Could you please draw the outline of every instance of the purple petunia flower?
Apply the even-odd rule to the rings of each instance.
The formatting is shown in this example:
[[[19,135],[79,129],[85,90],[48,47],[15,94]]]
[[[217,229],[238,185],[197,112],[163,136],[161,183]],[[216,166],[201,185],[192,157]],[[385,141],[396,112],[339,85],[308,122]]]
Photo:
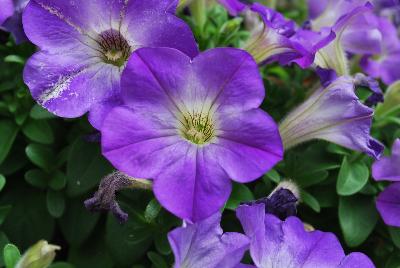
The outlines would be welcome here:
[[[50,111],[59,116],[71,118],[80,116],[89,111],[89,119],[95,128],[99,128],[107,111],[121,102],[119,97],[120,91],[120,80],[121,74],[131,53],[141,47],[156,47],[161,46],[172,47],[180,50],[192,57],[198,54],[197,46],[190,28],[181,20],[172,14],[175,10],[178,0],[133,0],[129,1],[115,0],[72,1],[56,0],[31,0],[25,10],[23,16],[24,30],[31,41],[42,49],[30,58],[26,65],[24,72],[24,80],[36,101]]]
[[[374,110],[362,104],[355,93],[355,83],[359,80],[348,76],[343,76],[338,78],[326,87],[323,87],[317,90],[302,104],[291,112],[280,124],[280,131],[285,149],[290,148],[298,144],[314,139],[321,139],[336,143],[345,147],[355,150],[364,152],[373,157],[379,158],[383,150],[383,145],[370,136],[370,131]]]
[[[372,175],[376,181],[386,180],[395,182],[386,188],[378,197],[376,203],[377,208],[381,215],[385,223],[392,226],[400,227],[400,139],[396,139],[392,147],[392,155],[389,157],[383,157],[379,160],[374,163],[372,167]]]
[[[186,226],[175,229],[168,234],[168,238],[175,257],[175,263],[174,268],[184,268],[188,267],[193,268],[232,268],[238,265],[249,246],[249,240],[245,235],[238,233],[223,233],[220,226],[221,214],[217,213],[204,220],[194,224],[187,224]]]
[[[303,68],[309,67],[314,62],[315,54],[322,48],[327,45],[335,38],[335,34],[329,29],[323,29],[319,32],[315,32],[297,27],[294,21],[287,20],[278,12],[270,8],[264,6],[258,3],[251,5],[251,10],[257,13],[261,18],[263,23],[262,27],[257,27],[251,31],[251,36],[244,47],[255,59],[258,63],[266,63],[278,61],[282,66],[291,62],[295,62]]]
[[[377,78],[381,78],[384,83],[389,84],[393,83],[400,78],[400,71],[398,67],[397,67],[400,63],[400,40],[397,33],[397,30],[393,24],[386,18],[379,18],[379,25],[378,27],[383,37],[383,39],[381,43],[382,49],[381,53],[374,53],[376,54],[373,58],[372,55],[367,55],[361,59],[361,66],[366,73],[371,76]]]
[[[201,220],[211,215],[221,208],[228,198],[231,190],[230,178],[238,182],[249,182],[259,177],[282,159],[283,149],[277,126],[271,117],[259,108],[266,93],[256,64],[250,55],[242,50],[231,48],[220,48],[209,50],[192,59],[178,50],[167,48],[142,48],[132,55],[122,77],[122,98],[124,105],[113,110],[107,117],[101,130],[103,153],[116,168],[133,177],[154,178],[154,192],[157,198],[164,207],[179,217],[193,222]]]
[[[24,32],[22,22],[22,13],[27,4],[28,4],[29,0],[0,0],[0,4],[1,8],[0,13],[0,29],[4,30],[8,32],[12,33],[17,44],[18,44],[28,40]]]
[[[256,268],[267,268],[271,267],[282,268],[314,267],[335,268],[353,268],[357,267],[372,268],[375,266],[368,257],[361,253],[352,253],[346,256],[338,240],[334,234],[318,231],[306,232],[304,225],[297,217],[290,217],[283,221],[271,214],[266,214],[264,204],[250,205],[244,205],[239,207],[236,212],[238,217],[241,222],[246,235],[250,238],[250,253]],[[245,267],[255,267],[253,266],[242,266]]]
[[[308,2],[311,8],[311,18],[315,18],[310,22],[312,30],[316,31],[330,27],[336,35],[335,40],[325,47],[318,51],[316,56],[315,63],[320,68],[333,70],[339,75],[350,75],[348,65],[347,52],[355,54],[371,54],[380,53],[381,50],[380,43],[383,37],[378,29],[377,17],[373,14],[373,8],[371,4],[364,0],[355,0],[325,1],[313,0]],[[318,15],[316,6],[318,6],[324,11]],[[322,5],[322,9],[319,5]]]

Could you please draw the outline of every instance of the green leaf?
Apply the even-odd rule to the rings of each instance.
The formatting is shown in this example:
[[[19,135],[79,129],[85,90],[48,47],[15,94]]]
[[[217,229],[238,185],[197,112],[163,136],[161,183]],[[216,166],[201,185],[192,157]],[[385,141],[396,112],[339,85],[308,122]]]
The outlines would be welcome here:
[[[9,55],[4,58],[4,62],[11,63],[17,63],[23,65],[25,64],[25,61],[21,56],[17,55]]]
[[[368,181],[369,176],[369,172],[368,168],[364,162],[354,162],[352,163],[348,161],[347,157],[344,157],[339,173],[338,177],[337,186],[336,184],[337,194],[345,196],[352,195],[358,192],[365,186]]]
[[[1,173],[0,175],[0,193],[2,191],[6,183],[6,179]]]
[[[104,159],[101,154],[99,145],[86,142],[82,139],[78,138],[71,148],[68,159],[67,166],[67,176],[68,180],[67,185],[67,191],[70,196],[77,196],[87,192],[89,190],[98,185],[103,177],[110,173],[113,169],[110,165],[108,161]]]
[[[341,197],[339,201],[339,220],[340,224],[346,243],[349,247],[354,247],[358,246],[364,242],[368,237],[374,228],[378,220],[378,216],[373,199],[369,197],[365,196],[352,196],[350,197]]]
[[[18,261],[21,257],[20,251],[19,250],[15,245],[11,244],[7,244],[4,248],[3,251],[4,261],[6,268],[14,268]]]
[[[386,263],[385,266],[385,268],[400,268],[400,254],[398,252],[394,252],[389,258]]]
[[[152,199],[148,204],[145,210],[144,216],[147,222],[151,223],[152,222],[155,220],[161,210],[161,206],[156,199]]]
[[[129,214],[129,219],[125,224],[121,225],[110,212],[107,219],[105,237],[107,246],[112,257],[117,263],[116,267],[123,267],[128,266],[137,261],[145,254],[152,243],[153,232],[150,227],[140,215],[142,215],[131,207],[127,206],[122,202],[119,202],[123,210]]]
[[[66,175],[62,172],[60,171],[56,171],[51,179],[50,178],[49,184],[50,188],[51,188],[56,191],[63,189],[66,185],[67,179]]]
[[[93,230],[100,217],[100,213],[90,213],[84,206],[82,199],[76,199],[67,201],[67,207],[65,212],[61,218],[59,222],[61,230],[68,243],[74,246],[80,246],[89,237]]]
[[[0,231],[0,249],[4,249],[5,245],[9,243],[9,240],[5,233]],[[0,255],[0,267],[3,267],[5,265],[4,262],[4,257],[2,253]]]
[[[281,179],[279,174],[276,170],[272,169],[264,175],[263,178],[265,178],[269,179],[277,184],[279,183]]]
[[[29,138],[31,140],[35,142],[37,142],[45,144],[52,144],[54,141],[54,136],[52,128],[50,126],[47,121],[43,120],[30,120],[23,126],[22,130],[25,136]]]
[[[168,255],[171,254],[171,248],[168,241],[167,234],[157,233],[154,238],[155,246],[158,252],[164,255]]]
[[[232,191],[229,199],[226,204],[226,208],[231,210],[235,210],[239,205],[242,202],[253,200],[255,199],[253,194],[246,185],[237,183],[233,183]]]
[[[2,205],[4,206],[0,206],[0,226],[4,221],[5,219],[12,207],[11,205]]]
[[[62,216],[64,212],[65,208],[65,200],[62,192],[53,191],[48,189],[47,194],[47,208],[49,212],[54,218],[58,218]]]
[[[19,128],[16,124],[9,120],[1,120],[0,123],[0,164],[5,160],[14,142],[16,137],[19,130]]]
[[[301,193],[301,200],[306,204],[312,209],[316,212],[319,213],[320,211],[320,206],[318,200],[313,196],[307,192],[303,190]]]
[[[57,117],[56,116],[52,114],[40,106],[36,104],[32,107],[32,108],[30,112],[30,117],[37,120],[45,119],[49,119]]]
[[[392,240],[396,247],[398,247],[400,250],[400,228],[392,227],[388,226],[389,233],[392,239]]]
[[[48,179],[49,175],[43,171],[39,169],[33,169],[26,172],[24,177],[25,177],[26,182],[27,182],[33,186],[38,188],[40,189],[44,189],[47,187]]]
[[[26,147],[25,151],[27,156],[35,165],[46,170],[51,170],[54,166],[55,160],[56,160],[54,152],[48,147],[44,146],[45,145],[34,144],[30,144]]]
[[[325,170],[320,170],[322,171],[315,171],[313,172],[300,174],[299,176],[295,177],[295,180],[299,187],[302,188],[307,188],[311,186],[315,185],[326,180],[328,178],[329,174],[329,172]]]
[[[168,268],[168,266],[166,262],[161,255],[158,254],[154,252],[151,251],[147,253],[147,255],[152,264],[157,268]]]

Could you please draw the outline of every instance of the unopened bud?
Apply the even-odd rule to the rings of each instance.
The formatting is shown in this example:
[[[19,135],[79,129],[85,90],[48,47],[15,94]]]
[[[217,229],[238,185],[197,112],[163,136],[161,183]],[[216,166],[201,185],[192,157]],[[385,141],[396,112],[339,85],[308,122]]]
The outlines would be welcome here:
[[[27,250],[18,262],[15,268],[45,268],[49,266],[53,261],[57,252],[54,251],[62,249],[59,246],[50,244],[45,240],[41,240]]]

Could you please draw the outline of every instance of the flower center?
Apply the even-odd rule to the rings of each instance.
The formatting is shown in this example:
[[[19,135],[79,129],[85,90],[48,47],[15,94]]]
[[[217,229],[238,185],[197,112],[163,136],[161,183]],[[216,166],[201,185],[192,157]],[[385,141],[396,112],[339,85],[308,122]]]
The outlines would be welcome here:
[[[214,123],[212,117],[208,114],[196,113],[190,114],[192,113],[188,113],[183,115],[182,126],[180,130],[183,137],[192,143],[200,145],[208,143],[215,137],[215,132]]]
[[[131,47],[128,42],[121,34],[119,31],[112,29],[105,31],[100,34],[97,41],[100,47],[101,56],[105,63],[111,64],[119,67],[123,66],[129,57],[131,53]]]

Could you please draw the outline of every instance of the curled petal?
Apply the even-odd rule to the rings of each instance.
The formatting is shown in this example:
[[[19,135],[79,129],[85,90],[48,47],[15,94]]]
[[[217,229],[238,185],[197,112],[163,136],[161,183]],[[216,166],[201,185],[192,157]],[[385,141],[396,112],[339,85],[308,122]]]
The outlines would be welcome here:
[[[239,0],[218,0],[218,2],[226,8],[230,15],[235,16],[242,12],[246,9],[247,5],[243,3]]]
[[[373,157],[379,158],[383,150],[383,146],[369,135],[372,122],[373,111],[374,110],[362,104],[354,92],[355,88],[353,77],[343,76],[337,79],[327,87],[315,91],[306,101],[293,111],[284,119],[280,125],[280,132],[283,140],[284,146],[287,149],[300,143],[315,139],[323,139],[343,146],[351,149],[364,152]]]

